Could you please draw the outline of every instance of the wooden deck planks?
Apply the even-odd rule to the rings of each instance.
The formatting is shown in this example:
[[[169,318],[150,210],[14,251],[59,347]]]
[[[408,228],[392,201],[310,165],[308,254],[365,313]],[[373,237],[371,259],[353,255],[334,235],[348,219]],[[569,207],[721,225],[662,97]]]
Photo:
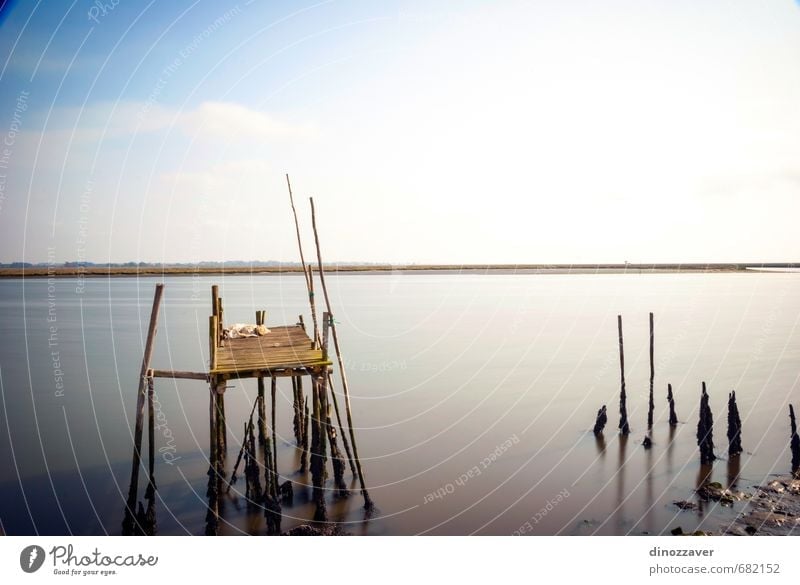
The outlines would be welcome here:
[[[280,370],[290,368],[319,367],[331,365],[330,360],[324,359],[321,349],[313,349],[311,340],[300,326],[269,327],[270,333],[261,337],[229,339],[225,341],[223,347],[218,348],[216,368],[210,373],[221,374],[247,374],[260,370]]]

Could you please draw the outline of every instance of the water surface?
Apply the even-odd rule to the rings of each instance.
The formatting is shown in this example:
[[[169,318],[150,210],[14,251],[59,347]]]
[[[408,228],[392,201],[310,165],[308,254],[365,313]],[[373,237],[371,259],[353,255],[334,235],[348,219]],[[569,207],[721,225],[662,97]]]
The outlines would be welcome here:
[[[701,513],[679,511],[671,502],[692,498],[692,490],[703,477],[745,489],[789,468],[787,403],[800,403],[799,274],[686,274],[482,275],[392,273],[371,275],[331,275],[328,280],[352,390],[353,414],[368,486],[380,512],[365,522],[359,496],[330,504],[330,514],[354,534],[660,534],[674,527],[714,529],[732,513],[707,504]],[[135,396],[155,278],[88,278],[82,291],[75,279],[0,280],[2,415],[0,419],[0,523],[7,534],[119,534],[129,478]],[[228,322],[253,322],[255,309],[268,310],[268,324],[291,324],[301,312],[310,323],[301,276],[168,277],[153,367],[203,372],[207,358],[207,331],[211,283],[220,283]],[[208,389],[202,381],[156,380],[160,426],[157,437],[158,529],[161,534],[203,533],[208,441]],[[296,506],[284,509],[284,529],[306,521],[312,514],[305,477],[296,473],[298,460],[291,427],[291,385],[282,379],[278,386],[278,452],[280,473],[296,482]],[[694,437],[701,381],[707,381],[716,423],[717,463],[710,469],[700,468]],[[231,466],[256,392],[255,381],[235,382],[226,394]],[[223,505],[222,534],[264,533],[264,520],[235,489]],[[616,434],[619,382],[616,314],[623,314],[631,435],[624,441]],[[656,417],[652,450],[643,450],[649,377],[648,311],[656,313]],[[742,416],[744,453],[739,462],[725,460],[726,393],[735,388]],[[667,426],[666,383],[673,385],[681,425],[673,431]],[[602,441],[591,435],[596,410],[607,403],[610,421]]]

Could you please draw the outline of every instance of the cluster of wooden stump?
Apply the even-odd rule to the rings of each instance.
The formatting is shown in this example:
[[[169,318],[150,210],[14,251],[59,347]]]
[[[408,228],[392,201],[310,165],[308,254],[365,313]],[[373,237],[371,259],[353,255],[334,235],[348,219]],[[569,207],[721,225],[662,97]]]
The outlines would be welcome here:
[[[710,464],[715,460],[713,436],[713,414],[710,406],[706,383],[702,382],[696,438],[702,464]],[[742,441],[742,423],[734,390],[728,394],[727,422],[728,457],[737,457],[743,452]],[[620,383],[619,421],[618,426],[620,434],[627,436],[631,431],[628,419],[625,379],[622,316],[617,316],[620,365]],[[652,433],[654,414],[654,319],[652,311],[649,315],[650,337],[650,375],[647,432],[642,443],[645,448],[652,448]],[[793,406],[789,404],[790,427],[791,469],[793,477],[800,478],[800,437],[797,432],[797,424]],[[606,404],[601,406],[597,413],[593,430],[595,436],[600,436],[603,432],[608,420]],[[678,422],[672,385],[667,384],[667,400],[669,407],[669,427],[676,427]]]

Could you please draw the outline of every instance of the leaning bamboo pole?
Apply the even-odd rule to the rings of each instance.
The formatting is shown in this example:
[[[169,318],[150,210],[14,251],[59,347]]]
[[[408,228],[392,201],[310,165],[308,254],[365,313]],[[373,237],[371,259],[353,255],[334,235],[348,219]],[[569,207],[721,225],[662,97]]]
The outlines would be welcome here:
[[[364,498],[364,508],[370,510],[374,507],[367,490],[361,465],[359,459],[353,426],[348,384],[335,322],[332,311],[324,275],[324,271],[317,227],[313,198],[310,198],[312,221],[318,264],[318,271],[328,315],[329,325],[331,329],[342,383],[342,387],[345,398],[345,403],[349,434],[362,494]]]
[[[155,290],[139,379],[139,385],[137,395],[136,418],[134,434],[134,446],[131,470],[131,478],[123,527],[123,534],[131,534],[134,527],[136,512],[136,503],[138,495],[138,488],[139,470],[141,463],[141,449],[144,421],[144,412],[148,386],[148,372],[153,351],[161,300],[164,288],[164,283],[157,283]]]
[[[321,347],[321,341],[316,308],[313,274],[313,265],[310,263],[306,266],[298,218],[293,199],[293,194],[289,177],[287,172],[286,177],[290,203],[294,219],[298,249],[303,270],[304,277],[306,284],[310,310],[313,324],[313,339],[312,343],[316,349]],[[356,476],[357,472],[343,426],[336,395],[333,385],[332,376],[328,373],[327,378],[341,436],[352,474]]]

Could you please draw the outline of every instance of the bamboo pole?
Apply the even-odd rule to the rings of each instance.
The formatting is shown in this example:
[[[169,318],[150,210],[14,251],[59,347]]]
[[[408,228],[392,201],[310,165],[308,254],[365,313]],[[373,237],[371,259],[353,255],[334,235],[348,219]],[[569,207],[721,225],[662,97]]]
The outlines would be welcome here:
[[[317,255],[319,276],[322,288],[333,338],[345,399],[346,412],[351,443],[362,494],[364,498],[364,509],[370,510],[374,507],[367,490],[357,448],[353,426],[348,384],[337,333],[324,276],[324,271],[317,228],[313,198],[310,198],[312,217],[312,224]]]
[[[619,428],[622,435],[628,435],[630,431],[627,414],[626,393],[624,367],[624,353],[623,342],[622,319],[621,315],[618,315],[618,337],[620,361],[620,382],[621,386],[620,399],[620,415]]]
[[[138,490],[139,469],[141,462],[141,447],[143,431],[145,402],[146,396],[149,365],[152,357],[154,345],[161,300],[164,288],[163,283],[157,283],[155,289],[148,330],[140,374],[137,396],[136,417],[134,435],[134,447],[131,468],[131,478],[126,506],[125,517],[123,521],[123,534],[132,534],[135,521]]]

